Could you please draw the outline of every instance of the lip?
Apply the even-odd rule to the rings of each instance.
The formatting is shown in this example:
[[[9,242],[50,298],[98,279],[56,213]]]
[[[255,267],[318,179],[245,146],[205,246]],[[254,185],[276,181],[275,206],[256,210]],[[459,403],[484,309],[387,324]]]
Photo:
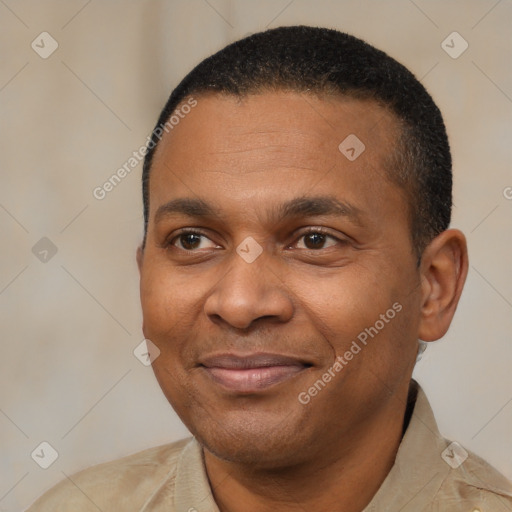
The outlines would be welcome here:
[[[311,364],[296,358],[279,354],[261,353],[246,355],[237,355],[229,353],[207,357],[202,360],[200,365],[213,381],[226,389],[240,393],[253,393],[265,390],[289,379],[311,366]]]

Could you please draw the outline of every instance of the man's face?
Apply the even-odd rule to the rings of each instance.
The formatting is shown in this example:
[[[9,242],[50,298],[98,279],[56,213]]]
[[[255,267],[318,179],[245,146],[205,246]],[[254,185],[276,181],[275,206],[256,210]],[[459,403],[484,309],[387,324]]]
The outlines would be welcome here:
[[[341,449],[344,440],[355,436],[371,417],[390,407],[403,408],[396,394],[407,385],[415,361],[421,293],[404,192],[386,178],[383,163],[389,157],[396,134],[394,118],[373,102],[284,92],[266,93],[239,98],[214,94],[197,96],[197,105],[159,142],[150,177],[150,211],[146,245],[140,261],[144,334],[161,352],[152,365],[161,388],[185,424],[208,450],[222,458],[270,467],[292,464]],[[337,146],[352,133],[366,146],[360,155],[352,137],[343,154]]]

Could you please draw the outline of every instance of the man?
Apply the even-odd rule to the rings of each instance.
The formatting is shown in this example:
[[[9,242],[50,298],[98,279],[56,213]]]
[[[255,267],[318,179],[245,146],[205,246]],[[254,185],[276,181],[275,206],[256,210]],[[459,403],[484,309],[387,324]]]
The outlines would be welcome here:
[[[315,510],[319,512],[420,511],[512,511],[512,491],[509,482],[480,458],[440,436],[425,394],[410,377],[422,343],[437,340],[447,332],[464,285],[468,264],[465,236],[450,228],[452,178],[450,150],[442,117],[431,97],[409,71],[384,53],[351,36],[332,30],[300,26],[269,30],[234,43],[199,64],[174,90],[160,117],[148,147],[143,174],[145,236],[136,256],[140,270],[143,329],[160,387],[194,438],[146,451],[86,470],[58,485],[32,506],[31,511],[101,511],[255,512]]]

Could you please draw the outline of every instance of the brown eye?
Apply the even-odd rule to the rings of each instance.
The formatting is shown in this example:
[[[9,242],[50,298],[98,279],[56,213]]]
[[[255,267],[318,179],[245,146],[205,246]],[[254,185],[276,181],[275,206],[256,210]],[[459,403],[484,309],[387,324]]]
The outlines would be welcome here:
[[[308,249],[318,249],[322,248],[323,244],[325,243],[326,235],[325,235],[318,233],[310,233],[312,234],[305,235],[304,238],[305,244]]]
[[[179,234],[170,241],[169,245],[174,246],[180,249],[188,251],[194,251],[197,249],[205,249],[218,247],[202,233],[198,233],[193,231],[184,231]]]
[[[197,248],[200,244],[200,240],[201,236],[193,233],[188,233],[190,234],[183,234],[178,237],[179,242],[180,241],[182,248],[186,249],[187,250],[192,250]]]
[[[334,237],[322,232],[318,231],[312,231],[302,235],[299,240],[303,240],[303,246],[305,247],[300,247],[300,243],[298,248],[303,248],[311,250],[317,250],[326,248],[335,245],[339,241]],[[328,245],[325,245],[330,238],[333,242]]]

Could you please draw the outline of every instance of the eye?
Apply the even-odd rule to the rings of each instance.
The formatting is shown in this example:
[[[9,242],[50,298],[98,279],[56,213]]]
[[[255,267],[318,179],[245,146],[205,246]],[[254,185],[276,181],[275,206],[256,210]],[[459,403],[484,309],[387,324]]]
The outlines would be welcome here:
[[[304,240],[301,248],[300,243],[297,244],[299,249],[315,250],[324,249],[333,246],[337,245],[339,243],[343,244],[343,241],[327,233],[323,230],[319,228],[314,228],[303,234],[299,237],[299,240]],[[329,245],[325,245],[328,240],[332,241]]]
[[[319,250],[345,243],[345,241],[327,233],[323,228],[311,228],[306,232],[302,233],[295,244],[295,248],[309,250]],[[203,232],[187,229],[180,232],[169,241],[168,245],[189,252],[194,252],[199,249],[210,249],[220,247],[207,237]]]
[[[213,248],[218,247],[216,244],[209,239],[202,233],[197,231],[191,230],[183,231],[173,238],[169,243],[170,246],[178,247],[180,249],[188,251],[193,251],[197,249]],[[208,247],[208,241],[210,244]]]

